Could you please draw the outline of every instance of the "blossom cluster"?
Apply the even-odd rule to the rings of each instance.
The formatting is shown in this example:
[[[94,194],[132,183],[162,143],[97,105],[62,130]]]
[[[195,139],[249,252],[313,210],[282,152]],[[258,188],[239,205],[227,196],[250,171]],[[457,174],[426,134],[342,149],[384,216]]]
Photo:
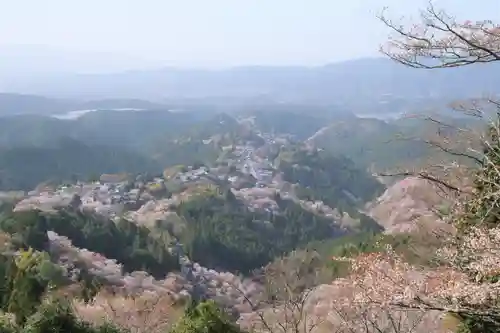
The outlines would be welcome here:
[[[353,303],[364,304],[372,303],[387,307],[398,306],[409,308],[432,309],[447,312],[454,312],[485,311],[496,312],[496,301],[500,295],[500,282],[483,278],[498,273],[500,262],[498,258],[498,251],[500,243],[500,229],[484,229],[476,228],[461,238],[460,245],[452,245],[442,248],[439,252],[439,256],[449,264],[434,268],[419,267],[410,265],[390,249],[382,253],[375,253],[359,256],[352,264],[353,274],[351,278],[356,289],[352,299]]]

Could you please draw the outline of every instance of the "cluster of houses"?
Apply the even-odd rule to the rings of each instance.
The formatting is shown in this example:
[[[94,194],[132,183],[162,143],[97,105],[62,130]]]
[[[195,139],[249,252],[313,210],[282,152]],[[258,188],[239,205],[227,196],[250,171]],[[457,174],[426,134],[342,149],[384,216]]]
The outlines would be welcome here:
[[[274,170],[269,163],[261,162],[256,162],[248,159],[243,168],[244,172],[249,172],[256,180],[256,187],[264,187],[272,182]]]
[[[180,173],[176,175],[176,179],[182,182],[186,182],[199,180],[202,177],[207,175],[209,171],[208,167],[203,166],[201,167],[193,170],[189,170],[185,172]]]

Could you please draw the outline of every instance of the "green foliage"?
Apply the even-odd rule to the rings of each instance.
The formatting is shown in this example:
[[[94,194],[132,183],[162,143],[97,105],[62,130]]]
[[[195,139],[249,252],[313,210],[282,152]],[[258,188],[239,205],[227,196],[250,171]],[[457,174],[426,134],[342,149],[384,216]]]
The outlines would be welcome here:
[[[174,137],[167,141],[158,142],[151,150],[156,160],[167,166],[182,164],[192,165],[195,170],[201,164],[212,165],[221,160],[225,154],[222,149],[223,146],[239,144],[243,144],[249,141],[253,142],[256,146],[264,144],[264,140],[253,132],[240,124],[236,120],[230,116],[225,114],[219,114],[207,120],[193,125],[181,134]]]
[[[42,296],[48,288],[50,280],[46,280],[40,273],[40,268],[46,259],[42,253],[30,250],[23,252],[11,262],[8,268],[7,282],[9,294],[6,304],[6,311],[16,314],[16,322],[23,323],[27,317],[35,312],[40,302]]]
[[[25,322],[18,323],[17,325],[12,322],[4,315],[0,322],[0,332],[4,333],[58,333],[62,332],[81,333],[118,333],[125,332],[108,323],[96,327],[82,321],[76,317],[69,305],[61,300],[51,300],[40,304],[38,309],[31,316],[27,318]]]
[[[192,165],[197,164],[205,164],[203,163],[211,164],[216,161],[220,153],[220,149],[219,149],[213,145],[203,143],[202,139],[191,139],[184,141],[169,141],[158,145],[158,147],[153,150],[152,155],[156,162],[164,166],[170,166],[180,164]]]
[[[497,321],[490,321],[484,320],[484,317],[465,314],[455,315],[460,321],[458,328],[457,333],[498,333],[500,328]]]
[[[339,154],[348,157],[359,167],[378,171],[393,170],[397,168],[413,168],[417,165],[425,163],[430,159],[451,162],[451,158],[457,158],[423,142],[421,138],[428,138],[429,134],[438,131],[438,126],[440,134],[445,134],[451,138],[455,135],[451,126],[458,128],[471,128],[478,123],[477,119],[469,117],[462,118],[458,117],[451,117],[441,114],[438,119],[444,123],[452,125],[448,127],[440,126],[418,117],[405,117],[393,120],[383,120],[372,118],[361,118],[353,117],[334,121],[324,130],[312,140],[316,147],[321,148],[333,154]],[[467,161],[459,159],[460,163]]]
[[[46,271],[49,264],[51,264],[49,256],[46,253],[30,250],[20,252],[17,256],[5,255],[0,255],[0,309],[4,312],[14,313],[17,324],[23,324],[27,318],[37,311],[42,300],[42,298],[51,287],[61,281],[61,277],[54,274],[48,275]]]
[[[78,281],[82,287],[81,292],[79,296],[85,303],[89,303],[99,292],[103,284],[101,282],[99,277],[92,275],[86,269],[82,269],[78,276]]]
[[[4,314],[0,318],[0,332],[17,333],[76,332],[88,333],[109,332],[120,332],[117,328],[110,325],[105,325],[98,327],[93,327],[77,319],[68,304],[64,302],[50,299],[49,294],[51,287],[60,281],[59,272],[50,261],[48,254],[44,252],[40,252],[30,249],[26,251],[22,251],[16,256],[0,254],[0,308]],[[12,320],[8,314],[13,314]]]
[[[86,332],[88,328],[87,326],[77,320],[77,319],[69,307],[61,303],[50,303],[46,304],[42,304],[38,312],[34,313],[26,322],[21,332],[32,333],[59,332]]]
[[[266,264],[275,257],[290,251],[313,240],[330,238],[342,235],[342,231],[328,220],[305,210],[290,200],[278,200],[282,214],[275,214],[251,212],[226,191],[219,195],[213,194],[198,197],[181,204],[178,208],[178,214],[187,220],[187,228],[183,235],[183,242],[191,259],[205,266],[247,272]]]
[[[335,156],[323,151],[310,151],[295,146],[290,150],[282,151],[279,158],[279,169],[283,172],[285,180],[296,185],[295,192],[299,198],[312,201],[320,200],[330,207],[338,209],[340,213],[348,213],[352,218],[360,220],[359,231],[380,231],[381,228],[372,218],[358,211],[357,206],[370,200],[381,193],[385,187],[373,177],[366,172],[356,167],[350,159],[342,156]]]
[[[474,188],[476,195],[466,202],[463,216],[461,216],[458,224],[463,230],[472,225],[482,225],[488,227],[497,227],[500,221],[500,204],[498,199],[497,188],[500,181],[500,177],[498,172],[500,163],[500,150],[499,139],[494,128],[490,128],[488,133],[491,144],[487,145],[483,148],[484,158],[484,163],[476,172],[474,179]]]
[[[315,145],[326,150],[333,154],[341,154],[353,160],[357,166],[368,168],[374,167],[379,170],[396,167],[408,162],[415,162],[426,157],[429,152],[428,148],[425,144],[412,140],[402,140],[402,138],[408,138],[421,131],[425,128],[424,124],[413,121],[413,122],[394,121],[388,122],[379,119],[361,118],[354,118],[334,122],[325,130],[319,135],[314,138]]]
[[[254,145],[258,146],[266,143],[263,139],[247,127],[241,124],[233,117],[225,113],[219,113],[207,120],[193,127],[188,131],[187,136],[200,140],[212,138],[214,144],[218,147],[237,144],[242,144],[246,142],[253,142]]]
[[[87,180],[103,173],[120,173],[159,172],[166,166],[178,164],[210,163],[215,162],[220,153],[220,146],[203,143],[203,139],[210,138],[204,134],[226,134],[229,141],[233,141],[240,131],[238,123],[231,117],[224,117],[233,120],[220,125],[218,117],[206,120],[184,113],[178,114],[165,111],[129,112],[98,111],[89,113],[71,122],[41,116],[24,116],[4,118],[0,124],[0,190],[19,189],[30,190],[43,181],[52,180],[61,181],[79,179]]]
[[[99,253],[109,258],[114,259],[123,264],[124,268],[127,272],[139,270],[144,270],[156,277],[162,278],[169,272],[178,268],[178,264],[176,260],[168,251],[165,244],[157,237],[151,237],[149,229],[135,224],[126,220],[122,220],[117,223],[99,216],[66,210],[61,210],[56,214],[44,214],[38,211],[16,212],[11,214],[0,222],[0,228],[13,235],[19,248],[32,247],[41,250],[45,249],[48,243],[46,231],[50,230],[69,238],[75,246]]]
[[[321,116],[312,115],[307,112],[309,108],[304,105],[304,110],[296,110],[292,111],[286,110],[280,110],[276,111],[272,110],[255,112],[251,115],[255,117],[255,124],[262,132],[269,133],[291,134],[296,138],[300,140],[305,140],[323,127],[328,120]]]
[[[9,117],[3,118],[0,124],[0,146],[4,147],[23,146],[34,146],[39,147],[52,145],[64,138],[72,138],[87,144],[107,145],[117,147],[130,147],[135,150],[146,147],[156,139],[163,137],[166,133],[174,135],[184,131],[198,121],[188,113],[172,113],[165,110],[142,112],[127,111],[119,112],[108,110],[102,110],[98,112],[90,112],[70,122],[50,117],[31,115]]]
[[[24,249],[33,248],[37,250],[42,251],[46,249],[49,241],[47,235],[47,224],[46,217],[38,211],[32,210],[34,211],[24,211],[13,213],[10,211],[5,211],[0,222],[0,229],[12,235],[12,244],[15,249]]]
[[[285,180],[291,183],[298,184],[304,189],[299,191],[299,196],[314,200],[321,200],[332,207],[340,207],[351,206],[356,203],[355,199],[358,199],[365,203],[384,190],[384,186],[373,177],[362,170],[357,168],[352,161],[345,157],[332,155],[323,151],[314,150],[312,151],[299,148],[291,152],[283,152],[287,155],[279,158],[279,169],[283,172]]]
[[[417,236],[401,234],[402,235],[387,235],[376,232],[365,232],[363,233],[347,235],[340,238],[311,242],[304,247],[308,251],[316,251],[324,261],[325,268],[330,272],[331,278],[344,277],[348,275],[350,268],[350,264],[345,262],[332,259],[332,257],[355,257],[361,254],[383,251],[388,244],[398,253],[405,257],[408,262],[427,266],[432,265],[433,256],[425,256],[419,251],[417,251],[419,247],[428,247],[435,244],[426,243]],[[433,252],[433,248],[429,248],[429,252]]]
[[[240,333],[242,332],[238,326],[212,301],[207,301],[199,304],[192,308],[188,308],[182,319],[176,324],[171,333]]]
[[[135,173],[149,171],[161,171],[161,166],[138,153],[122,148],[99,145],[90,145],[70,139],[66,139],[53,146],[39,147],[16,147],[5,149],[0,149],[0,168],[2,172],[0,180],[0,190],[31,190],[43,181],[54,180],[60,182],[77,178],[84,180],[95,178],[97,174],[108,173],[118,173],[122,172]]]
[[[39,266],[38,270],[38,274],[40,278],[46,281],[50,281],[50,284],[56,286],[64,284],[66,282],[66,278],[64,275],[64,271],[61,266],[58,265],[51,262],[48,257],[47,259],[42,261]]]

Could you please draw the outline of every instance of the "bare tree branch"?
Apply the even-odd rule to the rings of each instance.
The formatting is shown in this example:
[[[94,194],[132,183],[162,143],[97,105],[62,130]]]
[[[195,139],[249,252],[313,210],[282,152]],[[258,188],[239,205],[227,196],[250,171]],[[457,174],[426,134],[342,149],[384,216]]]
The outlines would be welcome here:
[[[500,60],[500,26],[488,21],[482,21],[474,22],[466,21],[462,23],[457,22],[454,18],[442,10],[437,10],[431,1],[427,8],[420,12],[420,23],[416,24],[404,23],[406,24],[397,23],[387,17],[385,9],[378,17],[393,33],[386,45],[381,48],[381,52],[396,61],[410,67],[427,69],[456,67],[480,63],[488,63]]]

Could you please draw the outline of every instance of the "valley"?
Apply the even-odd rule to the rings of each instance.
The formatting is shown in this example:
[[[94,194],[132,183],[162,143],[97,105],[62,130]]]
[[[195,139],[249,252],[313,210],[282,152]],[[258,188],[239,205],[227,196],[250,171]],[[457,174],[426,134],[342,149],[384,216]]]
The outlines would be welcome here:
[[[306,283],[311,287],[345,275],[345,267],[330,260],[332,255],[349,247],[370,247],[380,241],[395,244],[408,242],[403,223],[418,223],[404,218],[395,236],[384,236],[384,230],[392,234],[395,227],[386,225],[388,204],[387,194],[377,199],[387,188],[361,163],[356,164],[347,157],[316,143],[326,134],[319,130],[326,120],[303,114],[280,112],[278,117],[260,113],[233,116],[226,114],[206,115],[188,114],[182,122],[163,122],[164,126],[175,129],[166,140],[168,147],[149,145],[165,131],[155,122],[155,128],[148,127],[151,115],[164,120],[180,119],[169,111],[92,111],[73,120],[50,120],[50,128],[63,121],[74,127],[70,132],[45,131],[39,132],[45,143],[65,139],[72,132],[73,148],[81,157],[82,149],[122,149],[130,154],[127,163],[139,157],[159,166],[150,169],[143,163],[134,168],[113,169],[99,166],[94,158],[80,159],[78,173],[56,173],[60,178],[39,178],[37,187],[11,187],[22,192],[3,191],[4,213],[0,227],[10,237],[18,237],[22,223],[12,230],[12,221],[22,222],[29,229],[43,228],[37,239],[21,238],[21,242],[40,251],[48,251],[62,271],[65,286],[82,280],[82,273],[106,288],[124,295],[153,295],[169,298],[175,308],[191,300],[212,300],[247,324],[252,313],[267,306],[271,297],[265,289],[270,272],[282,260],[305,257],[303,264],[322,275]],[[102,127],[102,121],[119,122],[140,132],[143,123],[145,134],[130,147],[126,141],[118,141],[123,132],[116,131],[97,137],[78,131],[78,127],[88,124],[91,118],[98,119],[97,126]],[[0,142],[14,154],[33,147],[37,143],[5,141]],[[387,123],[376,119],[358,120],[372,122],[374,136],[387,137]],[[20,127],[31,126],[28,115],[25,122],[11,117]],[[124,242],[118,249],[104,245],[119,239]],[[419,204],[419,212],[423,217],[432,209]],[[55,155],[55,159],[64,170],[66,161]],[[23,168],[16,168],[9,171],[22,177]],[[401,160],[404,155],[393,149],[394,158]],[[119,146],[103,145],[111,139]],[[158,155],[163,155],[169,163],[164,165]],[[294,120],[284,125],[282,116]],[[341,126],[341,119],[330,126]],[[34,160],[32,166],[44,167]],[[144,147],[152,147],[146,155]],[[380,142],[373,149],[380,149]]]
[[[91,0],[84,3],[6,3],[0,19],[0,33],[7,42],[42,42],[39,46],[0,46],[0,333],[500,333],[500,106],[497,75],[500,56],[500,27],[485,16],[497,13],[497,3],[456,4],[466,21],[430,3],[416,15],[393,20],[384,8],[373,25],[376,2],[301,3],[287,2],[231,3],[127,2],[116,5]],[[81,52],[58,50],[57,45],[81,48]],[[384,57],[374,58],[367,48],[378,48]],[[381,27],[389,34],[380,41]],[[410,11],[410,2],[397,8]]]

